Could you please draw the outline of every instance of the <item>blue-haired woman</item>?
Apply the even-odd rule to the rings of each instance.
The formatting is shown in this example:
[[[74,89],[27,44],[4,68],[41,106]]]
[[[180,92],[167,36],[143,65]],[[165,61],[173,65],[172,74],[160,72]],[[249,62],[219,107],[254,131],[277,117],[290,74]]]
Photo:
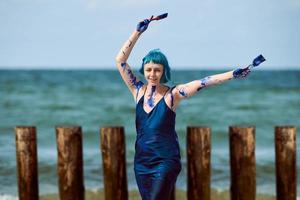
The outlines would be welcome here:
[[[140,71],[144,76],[146,82],[143,82],[135,76],[127,62],[127,60],[136,42],[141,35],[148,27],[150,20],[146,19],[138,24],[136,29],[122,47],[116,57],[116,64],[123,79],[133,96],[136,103],[136,129],[137,133],[135,147],[134,167],[135,175],[139,190],[143,200],[169,200],[178,175],[181,169],[180,154],[178,139],[175,129],[175,125],[176,109],[181,101],[196,94],[199,90],[212,85],[219,84],[234,78],[245,77],[250,71],[247,69],[239,69],[220,74],[209,76],[199,80],[195,80],[184,84],[179,84],[170,88],[164,84],[170,81],[170,68],[166,56],[160,51],[156,49],[149,52],[143,59]]]

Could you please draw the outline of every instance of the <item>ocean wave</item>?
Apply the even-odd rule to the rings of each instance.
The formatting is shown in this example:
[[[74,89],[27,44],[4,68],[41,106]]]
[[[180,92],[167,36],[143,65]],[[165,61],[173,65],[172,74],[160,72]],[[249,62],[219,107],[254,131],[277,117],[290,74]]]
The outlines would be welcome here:
[[[9,195],[7,194],[0,194],[0,200],[17,200],[20,199],[16,196]]]

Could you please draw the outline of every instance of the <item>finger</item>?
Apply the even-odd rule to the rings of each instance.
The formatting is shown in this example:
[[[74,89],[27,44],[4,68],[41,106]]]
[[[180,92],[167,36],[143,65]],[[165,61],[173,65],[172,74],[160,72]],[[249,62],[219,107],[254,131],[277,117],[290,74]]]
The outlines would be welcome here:
[[[150,22],[150,20],[149,19],[145,19],[144,22],[147,26]]]

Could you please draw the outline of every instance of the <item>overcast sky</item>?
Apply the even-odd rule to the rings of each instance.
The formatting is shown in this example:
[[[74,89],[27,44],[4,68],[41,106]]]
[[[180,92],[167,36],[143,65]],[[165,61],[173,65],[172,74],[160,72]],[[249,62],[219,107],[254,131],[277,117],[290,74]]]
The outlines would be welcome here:
[[[171,1],[145,0],[45,0],[0,0],[0,68],[7,68],[104,68],[115,69],[114,59],[119,49],[135,28],[137,23],[144,18],[168,12],[169,16],[166,20],[152,22],[146,32],[141,36],[134,49],[128,62],[134,68],[139,67],[143,57],[150,49],[159,48],[168,56],[171,67],[185,69],[191,68],[200,69],[232,68],[249,64],[258,54],[263,54],[267,60],[260,68],[267,69],[300,69],[300,0],[228,0],[224,1],[210,0],[192,0],[188,1],[176,0]]]

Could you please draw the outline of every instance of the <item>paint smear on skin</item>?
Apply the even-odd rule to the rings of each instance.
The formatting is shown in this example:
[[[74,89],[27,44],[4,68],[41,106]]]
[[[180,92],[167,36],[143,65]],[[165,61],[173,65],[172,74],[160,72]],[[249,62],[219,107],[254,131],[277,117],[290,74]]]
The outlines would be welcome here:
[[[147,102],[148,104],[151,108],[154,107],[154,101],[153,96],[156,89],[156,86],[152,86],[151,91],[150,97],[149,98]]]
[[[132,45],[132,41],[130,39],[129,42],[130,42],[128,47],[130,47]]]
[[[207,85],[211,83],[208,82],[211,81],[211,76],[207,76],[209,77],[206,77],[200,80],[200,87],[196,90],[199,91],[205,87],[209,86]]]
[[[180,88],[179,93],[180,95],[186,98],[188,97],[188,95],[185,91],[184,88]]]
[[[234,69],[233,76],[235,78],[239,78],[246,77],[250,72],[251,71],[247,68],[243,69],[239,68],[235,70]]]
[[[210,85],[219,84],[223,82],[224,81],[226,80],[224,80],[214,79],[213,80],[211,76],[207,76],[209,77],[206,77],[200,80],[200,87],[196,90],[198,91]],[[231,80],[233,78],[228,78],[227,80]]]
[[[137,79],[132,72],[131,69],[127,69],[127,74],[129,75],[129,79],[131,80],[129,80],[132,84],[133,85],[138,89],[139,89],[143,86],[143,82],[141,81],[137,81]]]
[[[199,80],[201,81],[201,85],[204,87],[206,87],[208,83],[208,80],[209,82],[211,78],[209,75],[208,77],[204,77],[206,78]]]
[[[129,45],[125,47],[126,50],[130,48],[132,44],[132,42],[133,41],[129,40],[128,39]],[[123,50],[123,52],[124,52],[124,51]],[[124,53],[124,55],[125,55],[125,54]]]
[[[127,63],[126,65],[125,61],[124,63],[121,63],[121,67],[122,67],[124,73]]]

